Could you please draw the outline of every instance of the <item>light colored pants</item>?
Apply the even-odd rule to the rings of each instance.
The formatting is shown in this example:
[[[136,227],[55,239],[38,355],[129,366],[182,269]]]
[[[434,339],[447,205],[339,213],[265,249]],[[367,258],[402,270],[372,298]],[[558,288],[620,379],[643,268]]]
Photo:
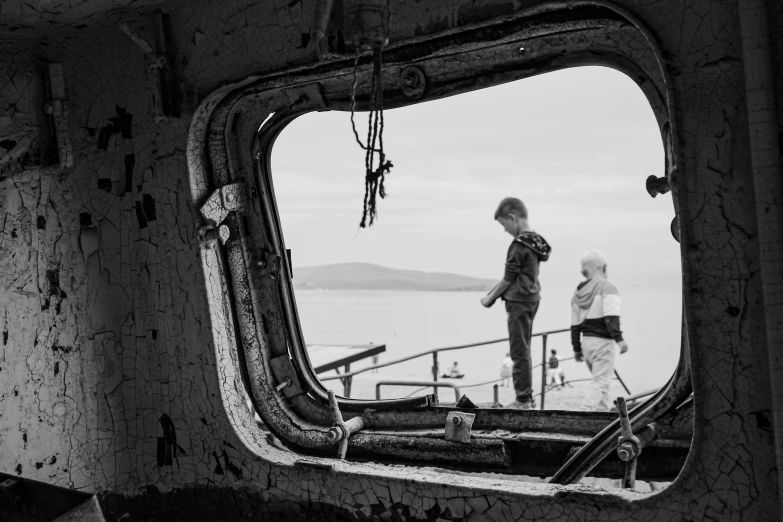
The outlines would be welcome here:
[[[615,340],[583,336],[581,343],[584,359],[592,375],[592,380],[580,406],[581,411],[606,411],[610,410],[609,389],[614,372],[615,356]]]
[[[547,384],[558,384],[563,385],[563,375],[562,370],[559,366],[558,368],[551,369],[553,368],[547,368],[546,373]]]

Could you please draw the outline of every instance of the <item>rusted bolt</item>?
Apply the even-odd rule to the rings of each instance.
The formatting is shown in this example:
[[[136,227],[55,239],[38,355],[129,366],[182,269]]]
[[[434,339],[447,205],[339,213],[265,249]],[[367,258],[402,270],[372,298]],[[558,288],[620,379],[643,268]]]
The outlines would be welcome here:
[[[622,461],[627,462],[631,460],[636,457],[636,449],[632,443],[627,442],[621,444],[618,448],[617,452],[618,456]]]
[[[462,424],[462,418],[460,417],[454,416],[456,417],[453,417],[452,421],[454,425],[458,425]]]
[[[286,378],[283,382],[276,386],[275,389],[279,393],[282,389],[291,384],[291,380],[290,378]]]
[[[330,442],[334,443],[335,442],[340,441],[344,438],[345,432],[341,428],[337,426],[332,426],[327,433],[327,438]]]
[[[407,98],[414,99],[420,98],[424,93],[426,86],[426,78],[422,70],[414,66],[408,66],[403,69],[400,74],[400,84],[402,92]]]

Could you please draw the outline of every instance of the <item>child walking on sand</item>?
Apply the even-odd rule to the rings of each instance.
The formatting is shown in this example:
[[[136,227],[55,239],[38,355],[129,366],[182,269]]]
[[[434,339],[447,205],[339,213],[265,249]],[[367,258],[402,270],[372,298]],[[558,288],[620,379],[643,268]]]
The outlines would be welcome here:
[[[580,407],[582,411],[608,411],[610,407],[609,390],[614,371],[615,361],[615,346],[619,346],[620,354],[627,353],[628,345],[623,338],[620,326],[620,296],[615,286],[607,280],[607,259],[601,251],[593,249],[584,253],[580,260],[582,274],[586,279],[577,286],[571,301],[571,330],[572,344],[577,362],[585,362],[592,375],[592,381]]]
[[[514,237],[507,253],[504,276],[487,295],[481,299],[481,304],[489,309],[499,297],[505,301],[510,347],[510,353],[513,363],[512,375],[516,398],[507,408],[526,409],[535,409],[535,403],[532,398],[532,367],[530,353],[530,347],[533,321],[538,308],[540,297],[540,285],[538,279],[540,261],[548,260],[551,248],[544,238],[533,231],[529,225],[527,209],[521,200],[509,197],[502,200],[496,210],[494,218],[499,222],[506,232]]]

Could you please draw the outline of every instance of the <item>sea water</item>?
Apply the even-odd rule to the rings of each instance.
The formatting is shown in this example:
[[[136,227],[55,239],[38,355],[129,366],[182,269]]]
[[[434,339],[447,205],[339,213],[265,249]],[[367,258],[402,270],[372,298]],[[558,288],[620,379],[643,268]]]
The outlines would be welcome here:
[[[295,290],[295,296],[305,342],[311,344],[384,344],[387,350],[378,357],[380,364],[435,348],[482,342],[507,337],[506,315],[502,300],[487,310],[478,302],[484,293],[464,292],[363,291]],[[616,369],[633,394],[664,385],[675,369],[679,356],[681,332],[681,307],[679,282],[622,290],[621,326],[630,348],[627,353],[617,357]],[[453,383],[463,386],[498,379],[502,362],[508,350],[507,342],[461,350],[440,352],[438,357],[441,374],[456,361],[465,377]],[[419,358],[355,377],[353,398],[374,398],[374,382],[381,380],[432,381],[432,355]],[[534,324],[534,332],[570,328],[569,303],[571,288],[552,288],[543,296]],[[569,332],[548,336],[546,358],[554,348],[560,358],[573,357]],[[568,380],[589,379],[590,375],[584,363],[568,361],[561,364]],[[413,392],[415,388],[395,387],[384,390],[383,398],[401,397]],[[542,361],[542,337],[535,337],[531,349],[534,366]],[[482,401],[491,398],[491,385],[464,391]],[[371,359],[351,364],[353,371],[371,366]],[[534,371],[534,389],[538,391],[541,380],[540,367]],[[341,381],[325,381],[331,389],[342,390]],[[318,377],[334,376],[335,372],[325,372]],[[440,395],[451,398],[445,389]]]

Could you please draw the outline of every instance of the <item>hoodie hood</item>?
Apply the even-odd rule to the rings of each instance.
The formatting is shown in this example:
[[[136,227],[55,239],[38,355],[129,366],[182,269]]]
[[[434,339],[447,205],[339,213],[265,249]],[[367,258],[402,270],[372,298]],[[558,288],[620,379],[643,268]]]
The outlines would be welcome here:
[[[603,277],[595,277],[579,284],[572,298],[572,302],[581,308],[588,309],[591,305],[595,296],[599,294],[613,293],[617,293],[613,284]]]
[[[552,249],[545,239],[541,236],[534,232],[524,232],[514,240],[526,246],[536,253],[540,261],[547,261]]]

